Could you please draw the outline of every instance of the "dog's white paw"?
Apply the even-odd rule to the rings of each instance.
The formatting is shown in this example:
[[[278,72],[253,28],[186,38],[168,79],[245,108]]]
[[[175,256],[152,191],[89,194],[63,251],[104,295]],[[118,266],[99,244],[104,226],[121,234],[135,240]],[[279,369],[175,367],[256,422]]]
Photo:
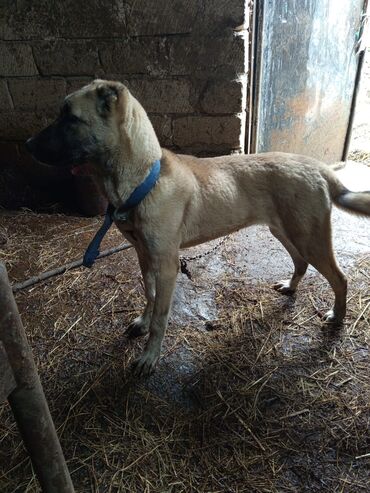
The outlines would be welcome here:
[[[282,280],[280,281],[275,283],[273,286],[274,289],[283,294],[292,294],[296,291],[295,290],[291,288],[291,281],[289,280]]]
[[[136,360],[133,365],[133,371],[134,375],[139,377],[142,376],[148,376],[152,374],[159,359],[160,352],[155,350],[145,350],[139,359]]]
[[[333,326],[337,326],[342,324],[343,320],[343,318],[337,316],[334,311],[335,310],[331,309],[323,316],[323,321],[327,324],[329,324]]]
[[[146,335],[149,331],[149,324],[145,323],[142,316],[139,316],[130,323],[127,328],[125,332],[128,337],[133,338],[140,337]]]

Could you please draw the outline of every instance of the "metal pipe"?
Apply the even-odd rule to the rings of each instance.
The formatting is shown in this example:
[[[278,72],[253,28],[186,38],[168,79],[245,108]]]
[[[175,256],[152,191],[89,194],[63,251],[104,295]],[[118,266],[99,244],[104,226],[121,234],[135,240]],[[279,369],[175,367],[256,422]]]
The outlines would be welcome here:
[[[59,267],[50,271],[45,272],[38,275],[30,278],[25,281],[15,284],[12,287],[13,292],[16,292],[22,289],[24,289],[42,281],[50,278],[54,276],[62,274],[68,270],[74,269],[83,265],[83,259],[79,259]],[[113,254],[134,247],[130,244],[123,244],[119,246],[111,249],[106,250],[99,254],[96,260],[109,256]]]
[[[9,395],[8,399],[24,442],[31,458],[34,469],[44,493],[74,493],[74,489],[56,431],[50,413],[37,371],[32,354],[12,291],[4,264],[0,263],[0,339],[5,349],[16,383],[16,388]]]

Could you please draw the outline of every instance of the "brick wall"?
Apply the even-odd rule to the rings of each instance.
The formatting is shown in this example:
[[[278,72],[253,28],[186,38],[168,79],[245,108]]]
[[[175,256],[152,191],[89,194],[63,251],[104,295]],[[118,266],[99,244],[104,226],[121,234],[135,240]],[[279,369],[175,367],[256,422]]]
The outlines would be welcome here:
[[[48,170],[31,162],[23,149],[23,141],[51,121],[65,95],[96,77],[116,79],[125,82],[149,113],[162,145],[182,152],[206,155],[228,153],[241,149],[243,98],[243,84],[240,77],[245,71],[245,51],[243,38],[234,34],[234,29],[244,22],[245,0],[83,0],[41,0],[37,2],[2,0],[0,11],[0,204],[8,207],[21,205],[34,206],[56,200],[69,186],[69,176],[63,171]]]

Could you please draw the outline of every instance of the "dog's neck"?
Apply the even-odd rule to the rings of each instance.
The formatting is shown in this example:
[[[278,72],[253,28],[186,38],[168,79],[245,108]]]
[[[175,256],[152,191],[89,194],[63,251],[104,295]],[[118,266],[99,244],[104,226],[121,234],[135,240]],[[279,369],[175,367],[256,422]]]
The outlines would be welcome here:
[[[162,151],[155,132],[149,119],[141,105],[134,105],[130,115],[125,115],[125,124],[120,127],[120,137],[119,146],[107,157],[106,168],[110,171],[103,177],[103,190],[108,199],[111,204],[118,208],[126,201],[132,192],[138,185],[142,183],[150,171],[155,161],[161,159],[162,155]]]

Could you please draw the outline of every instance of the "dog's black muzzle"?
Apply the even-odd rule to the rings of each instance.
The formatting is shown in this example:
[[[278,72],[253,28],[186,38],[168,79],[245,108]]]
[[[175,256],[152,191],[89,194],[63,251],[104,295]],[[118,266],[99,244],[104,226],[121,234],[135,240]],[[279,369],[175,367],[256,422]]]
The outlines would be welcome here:
[[[38,134],[28,139],[25,144],[26,148],[34,158],[39,162],[53,166],[68,166],[74,164],[78,164],[85,161],[88,156],[83,142],[77,136],[76,128],[63,118],[59,118],[54,123],[47,127]]]

